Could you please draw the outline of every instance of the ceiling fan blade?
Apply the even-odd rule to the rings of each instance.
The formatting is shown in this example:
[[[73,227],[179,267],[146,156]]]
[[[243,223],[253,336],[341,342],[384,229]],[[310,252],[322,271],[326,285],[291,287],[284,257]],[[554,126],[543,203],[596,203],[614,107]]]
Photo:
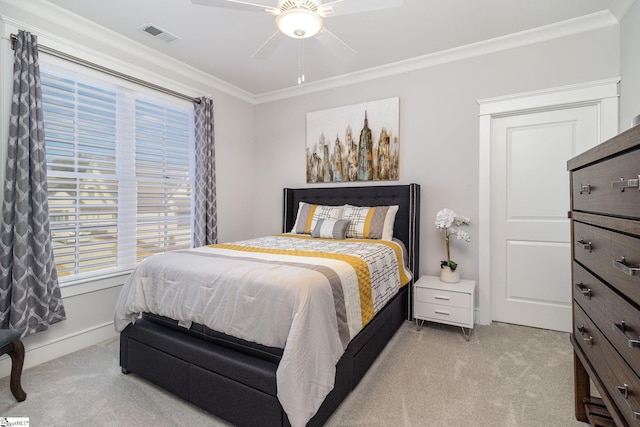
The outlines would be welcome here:
[[[323,30],[314,37],[323,45],[333,54],[338,57],[343,58],[349,57],[355,55],[357,52],[346,43],[326,28],[321,29]]]
[[[404,0],[330,0],[322,2],[318,13],[322,16],[327,16],[342,15],[391,8],[402,6]]]
[[[268,5],[239,0],[191,0],[192,4],[222,8],[251,11],[257,12],[258,11],[262,12],[266,11],[270,13],[280,12],[274,4],[270,4]],[[275,3],[272,0],[271,3]]]
[[[280,31],[275,31],[251,56],[251,58],[260,59],[265,59],[269,57],[280,45],[284,41],[285,37]]]

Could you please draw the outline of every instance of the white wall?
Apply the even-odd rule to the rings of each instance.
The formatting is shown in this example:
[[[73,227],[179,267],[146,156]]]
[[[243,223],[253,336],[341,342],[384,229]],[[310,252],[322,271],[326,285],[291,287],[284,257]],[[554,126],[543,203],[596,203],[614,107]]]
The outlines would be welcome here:
[[[280,222],[281,187],[305,187],[305,112],[392,97],[400,96],[400,183],[416,182],[421,185],[421,274],[439,274],[439,261],[445,257],[443,239],[434,226],[435,213],[446,206],[472,219],[472,225],[469,229],[473,241],[469,243],[453,241],[452,256],[459,264],[462,278],[477,278],[479,261],[477,236],[479,156],[478,100],[482,99],[615,77],[619,76],[619,34],[617,24],[597,30],[517,48],[434,66],[411,72],[261,105],[257,109],[256,132],[260,137],[255,150],[261,161],[258,166],[256,199],[261,207],[254,218],[258,235],[279,230]]]
[[[251,210],[237,200],[252,200],[245,195],[255,193],[254,157],[254,135],[255,109],[250,96],[207,75],[135,44],[88,22],[69,15],[46,3],[15,0],[0,0],[0,33],[2,37],[0,44],[0,98],[2,102],[0,106],[0,176],[3,176],[7,140],[13,58],[9,37],[19,29],[27,30],[38,36],[40,44],[63,51],[191,96],[211,96],[214,101],[219,241],[239,240],[254,235]],[[109,279],[64,286],[61,289],[68,320],[53,325],[48,331],[28,336],[24,341],[27,351],[25,363],[26,368],[116,336],[113,326],[113,312],[118,294],[126,275]],[[0,378],[10,373],[10,360],[5,356],[0,361]]]
[[[621,86],[620,109],[620,132],[630,128],[633,117],[640,115],[640,2],[636,0],[621,21]]]

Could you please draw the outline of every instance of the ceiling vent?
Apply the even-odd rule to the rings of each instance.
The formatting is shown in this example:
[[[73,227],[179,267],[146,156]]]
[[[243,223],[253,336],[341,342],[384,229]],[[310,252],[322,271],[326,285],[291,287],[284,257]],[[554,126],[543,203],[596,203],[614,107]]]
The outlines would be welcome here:
[[[170,43],[176,40],[179,40],[179,37],[153,24],[149,24],[144,26],[141,30],[146,33],[150,35],[167,43]]]

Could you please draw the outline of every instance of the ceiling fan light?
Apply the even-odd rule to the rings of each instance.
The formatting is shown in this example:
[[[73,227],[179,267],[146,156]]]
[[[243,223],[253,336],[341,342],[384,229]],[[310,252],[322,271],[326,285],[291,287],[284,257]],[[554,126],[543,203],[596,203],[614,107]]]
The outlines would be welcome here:
[[[307,9],[298,7],[284,11],[276,17],[276,26],[282,33],[290,37],[299,39],[313,37],[322,29],[323,25],[322,18],[315,13]]]

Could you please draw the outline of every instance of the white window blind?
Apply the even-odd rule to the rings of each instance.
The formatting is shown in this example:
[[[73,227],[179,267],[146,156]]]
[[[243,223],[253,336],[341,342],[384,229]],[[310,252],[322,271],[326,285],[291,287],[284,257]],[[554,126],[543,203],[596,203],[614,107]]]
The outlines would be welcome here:
[[[137,188],[137,257],[138,261],[154,253],[190,247],[191,232],[191,220],[190,137],[192,132],[193,115],[147,102],[137,100],[135,106],[135,116],[136,120],[135,169]]]
[[[82,67],[69,64],[69,70],[41,63],[50,218],[55,262],[61,282],[127,270],[151,254],[190,247],[193,126],[193,107],[187,102],[162,96],[155,97],[131,87],[80,75]]]

